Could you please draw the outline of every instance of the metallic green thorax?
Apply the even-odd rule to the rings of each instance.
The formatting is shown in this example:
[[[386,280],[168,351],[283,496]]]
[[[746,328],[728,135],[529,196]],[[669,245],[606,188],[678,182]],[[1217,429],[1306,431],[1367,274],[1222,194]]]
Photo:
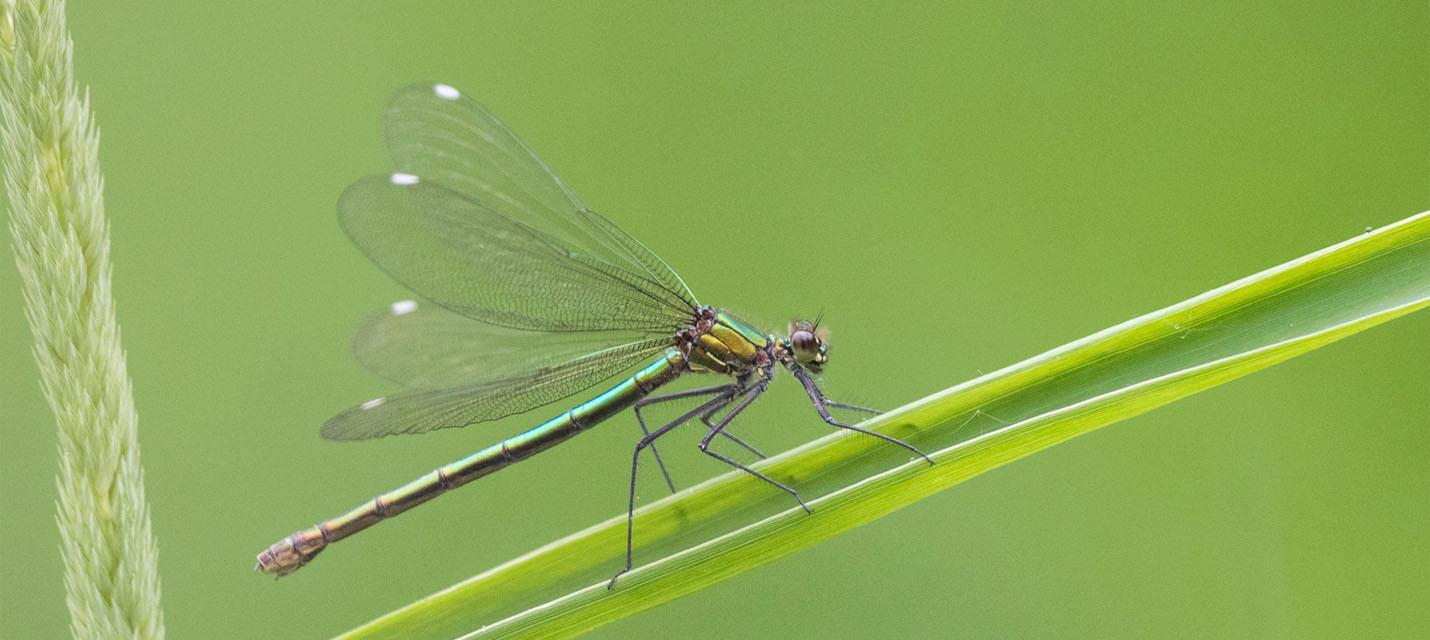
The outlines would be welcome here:
[[[688,365],[693,372],[714,372],[735,375],[743,374],[758,366],[763,352],[770,344],[767,336],[751,325],[723,310],[715,310],[714,318],[704,333],[700,335],[690,351]]]

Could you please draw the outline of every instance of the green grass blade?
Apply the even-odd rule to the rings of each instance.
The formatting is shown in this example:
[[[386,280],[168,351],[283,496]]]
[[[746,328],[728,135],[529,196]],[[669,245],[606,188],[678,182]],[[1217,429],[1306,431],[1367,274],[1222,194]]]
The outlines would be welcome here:
[[[548,638],[573,636],[695,591],[868,522],[977,475],[1056,444],[1261,369],[1430,305],[1430,213],[1423,213],[1122,324],[923,399],[869,421],[864,426],[907,440],[934,454],[933,467],[875,439],[836,433],[760,463],[759,469],[812,495],[813,516],[791,506],[788,496],[738,472],[723,475],[637,511],[637,555],[642,563],[609,592],[603,582],[619,565],[624,549],[624,517],[614,518],[546,546],[370,622],[344,635],[348,638]]]

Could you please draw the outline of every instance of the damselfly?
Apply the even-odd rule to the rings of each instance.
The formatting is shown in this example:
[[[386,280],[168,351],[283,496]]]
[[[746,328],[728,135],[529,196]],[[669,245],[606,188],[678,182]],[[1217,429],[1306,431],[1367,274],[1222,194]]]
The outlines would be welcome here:
[[[342,193],[338,207],[343,230],[376,265],[425,300],[398,302],[360,326],[353,343],[359,362],[407,389],[354,406],[322,425],[323,438],[353,440],[470,425],[520,413],[571,395],[647,360],[649,364],[612,388],[534,428],[440,468],[340,516],[284,538],[258,555],[257,570],[282,577],[302,567],[329,545],[446,492],[558,444],[630,407],[644,432],[632,457],[625,566],[611,581],[630,569],[637,466],[643,451],[650,449],[672,492],[675,488],[655,447],[656,440],[680,426],[698,420],[707,429],[698,446],[703,453],[785,491],[809,511],[798,491],[709,447],[721,435],[763,457],[762,453],[725,431],[733,419],[765,392],[778,366],[789,370],[803,387],[819,415],[831,425],[876,437],[926,456],[909,443],[836,420],[830,407],[877,414],[875,410],[828,400],[812,378],[828,360],[827,332],[816,322],[795,320],[783,336],[765,333],[719,308],[701,304],[664,260],[588,207],[526,145],[480,104],[445,84],[412,86],[397,93],[385,112],[386,137],[399,172],[359,180]],[[648,428],[640,409],[660,402],[699,398],[699,405],[655,429]],[[723,384],[655,396],[651,393],[684,373],[723,375]]]

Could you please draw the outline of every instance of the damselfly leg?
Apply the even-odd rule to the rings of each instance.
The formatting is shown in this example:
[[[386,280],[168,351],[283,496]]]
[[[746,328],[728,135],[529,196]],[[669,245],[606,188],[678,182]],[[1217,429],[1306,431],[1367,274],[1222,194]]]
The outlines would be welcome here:
[[[651,433],[647,426],[641,413],[641,409],[650,405],[688,398],[719,394],[728,391],[733,393],[723,403],[716,404],[699,417],[708,425],[708,416],[724,407],[734,397],[733,392],[738,391],[738,385],[732,383],[712,386],[644,398],[633,405],[633,410],[645,437],[650,437]],[[650,448],[656,460],[658,466],[671,492],[675,494],[677,490],[656,446],[652,441]],[[727,436],[746,446],[732,436]]]
[[[827,423],[836,427],[853,431],[878,438],[903,447],[925,459],[930,465],[934,464],[933,460],[921,450],[908,443],[896,438],[861,428],[857,426],[838,421],[829,413],[828,406],[840,406],[844,403],[834,403],[826,399],[823,393],[805,370],[797,366],[790,366],[790,370],[801,383],[822,419]],[[850,408],[847,404],[844,408]]]
[[[738,437],[726,428],[719,431],[721,436],[726,438],[762,459],[768,457],[762,451]],[[712,430],[716,429],[716,423],[712,422],[714,414],[725,407],[716,407],[707,412],[699,418],[705,424],[708,429]]]
[[[880,410],[836,401],[825,398],[825,404],[830,407],[840,408],[868,413],[872,415],[879,415],[885,412]]]
[[[702,440],[699,445],[700,450],[704,453],[781,489],[790,494],[807,513],[813,513],[796,490],[736,461],[709,449],[709,444],[716,436],[721,434],[731,421],[745,409],[766,390],[769,382],[761,382],[750,389],[732,409],[716,423]]]
[[[736,385],[725,385],[729,388],[717,392],[716,396],[672,421],[645,435],[636,446],[633,455],[629,491],[627,527],[626,561],[623,569],[615,574],[608,583],[608,589],[613,589],[616,579],[632,569],[633,563],[633,516],[635,503],[639,457],[644,449],[651,446],[658,438],[716,406],[722,406],[734,397],[737,390]]]

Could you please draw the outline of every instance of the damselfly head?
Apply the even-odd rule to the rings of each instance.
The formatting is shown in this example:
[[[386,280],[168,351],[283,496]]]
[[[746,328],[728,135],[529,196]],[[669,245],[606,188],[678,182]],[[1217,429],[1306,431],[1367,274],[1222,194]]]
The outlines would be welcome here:
[[[793,321],[788,325],[789,341],[795,360],[802,366],[815,372],[819,372],[828,359],[828,329],[820,327],[818,319],[813,322],[798,319]]]

